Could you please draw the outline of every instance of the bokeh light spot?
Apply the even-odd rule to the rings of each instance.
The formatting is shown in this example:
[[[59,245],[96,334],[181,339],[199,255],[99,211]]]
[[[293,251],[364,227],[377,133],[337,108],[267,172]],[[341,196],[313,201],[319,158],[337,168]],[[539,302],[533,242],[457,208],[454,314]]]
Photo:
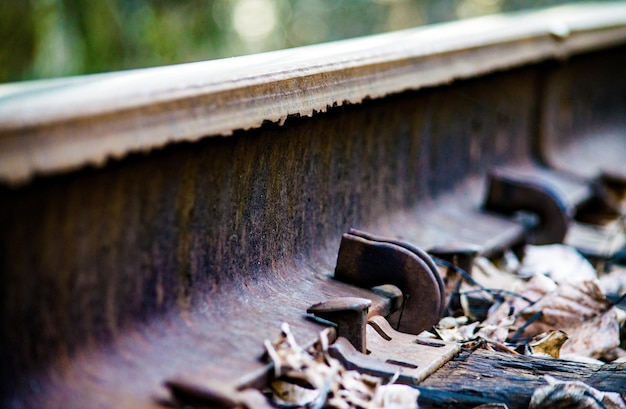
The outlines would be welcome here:
[[[277,11],[274,2],[270,0],[238,0],[233,10],[232,19],[233,27],[240,37],[246,41],[254,42],[261,41],[271,34],[276,27],[277,19]]]

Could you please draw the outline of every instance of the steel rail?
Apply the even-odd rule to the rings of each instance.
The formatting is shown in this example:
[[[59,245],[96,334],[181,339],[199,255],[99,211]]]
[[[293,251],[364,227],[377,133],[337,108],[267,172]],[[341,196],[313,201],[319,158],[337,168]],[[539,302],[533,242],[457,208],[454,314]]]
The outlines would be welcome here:
[[[454,23],[355,40],[219,61],[5,86],[0,87],[0,397],[0,405],[11,407],[90,407],[153,408],[172,407],[168,384],[189,393],[199,384],[209,393],[264,383],[269,373],[263,356],[263,342],[277,337],[281,322],[288,322],[298,339],[311,342],[324,326],[306,318],[304,313],[350,302],[349,316],[371,302],[369,314],[387,315],[398,303],[365,287],[378,284],[335,274],[337,265],[379,254],[396,253],[396,262],[422,274],[422,285],[399,274],[394,285],[444,307],[445,293],[420,248],[469,265],[474,254],[491,255],[541,236],[547,241],[561,238],[573,212],[595,192],[589,181],[608,165],[623,170],[626,93],[626,3],[615,4],[580,6]],[[485,210],[508,212],[514,195],[543,202],[540,227]],[[340,251],[343,239],[355,240],[362,252]],[[567,163],[568,174],[537,164]],[[493,183],[487,201],[483,193],[487,173]],[[440,291],[419,293],[425,282]],[[405,324],[406,313],[393,322]]]
[[[101,165],[111,158],[120,158],[132,152],[146,152],[174,142],[196,141],[209,136],[230,135],[234,130],[255,128],[267,121],[282,123],[288,116],[307,116],[335,106],[446,83],[548,59],[562,59],[583,52],[626,43],[626,2],[612,4],[563,6],[539,12],[487,17],[326,44],[236,58],[55,80],[0,86],[0,182],[14,184],[26,182],[34,176],[62,172],[88,165]]]

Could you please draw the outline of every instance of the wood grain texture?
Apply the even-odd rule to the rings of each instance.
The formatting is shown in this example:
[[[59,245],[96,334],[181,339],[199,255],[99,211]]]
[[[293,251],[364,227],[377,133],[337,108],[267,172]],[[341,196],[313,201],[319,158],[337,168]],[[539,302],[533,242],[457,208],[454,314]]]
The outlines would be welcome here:
[[[504,403],[511,409],[520,409],[527,408],[535,389],[548,384],[542,376],[550,375],[559,380],[568,381],[582,381],[599,390],[618,392],[626,397],[626,364],[606,364],[602,365],[586,364],[562,360],[544,359],[526,356],[505,354],[483,350],[462,352],[419,385],[420,392],[420,407],[433,408],[470,408],[487,403]]]
[[[230,59],[34,83],[0,87],[0,181],[6,183],[22,183],[37,175],[61,172],[87,165],[101,165],[110,159],[121,158],[132,152],[145,152],[173,142],[194,141],[210,136],[229,135],[235,130],[259,127],[264,121],[281,122],[293,115],[307,116],[344,103],[353,103],[407,90],[414,90],[548,59],[557,59],[626,42],[626,3],[608,5],[564,7],[528,14],[488,17],[327,44]]]

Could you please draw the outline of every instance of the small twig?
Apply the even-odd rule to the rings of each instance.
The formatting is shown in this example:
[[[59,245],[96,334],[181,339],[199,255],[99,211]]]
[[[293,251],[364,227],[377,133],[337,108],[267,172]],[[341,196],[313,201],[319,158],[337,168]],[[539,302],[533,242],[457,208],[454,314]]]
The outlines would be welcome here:
[[[471,284],[479,287],[484,288],[470,276],[471,275],[464,270],[450,262],[446,260],[430,255],[431,259],[437,264],[444,267],[449,268],[453,270],[459,274],[467,281]]]
[[[453,294],[465,295],[469,294],[482,292],[486,292],[493,295],[504,294],[516,297],[521,299],[527,302],[531,305],[536,302],[523,295],[513,291],[503,289],[491,288],[483,288],[475,290],[459,291]]]
[[[616,307],[623,301],[626,299],[626,292],[623,294],[620,297],[614,301],[610,301],[610,306],[599,312],[598,313],[597,315],[602,314],[610,310],[611,308]]]
[[[539,311],[533,315],[515,332],[511,338],[510,338],[512,342],[514,342],[518,340],[518,338],[528,326],[543,316],[543,312]]]
[[[507,353],[515,355],[521,355],[521,354],[508,346],[504,344],[494,340],[491,340],[487,339],[486,341],[486,345],[491,347],[494,351],[500,352]]]
[[[431,256],[431,257],[436,264],[449,268],[461,275],[468,283],[475,286],[479,288],[479,290],[472,290],[464,292],[455,292],[455,294],[468,294],[472,292],[485,292],[491,294],[505,294],[517,297],[522,299],[532,305],[535,302],[528,298],[518,293],[512,291],[501,289],[492,289],[484,287],[471,277],[471,275],[464,270],[457,266],[451,263],[446,260],[441,259],[437,257]]]
[[[402,298],[404,298],[400,311],[396,327],[396,330],[399,330],[400,325],[403,314],[405,307],[406,304],[410,296],[411,295],[407,294]]]

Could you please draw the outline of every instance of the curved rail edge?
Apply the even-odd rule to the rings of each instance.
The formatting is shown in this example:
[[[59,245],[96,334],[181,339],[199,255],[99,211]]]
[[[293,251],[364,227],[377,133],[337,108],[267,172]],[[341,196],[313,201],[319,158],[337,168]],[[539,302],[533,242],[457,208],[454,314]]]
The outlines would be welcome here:
[[[288,116],[308,116],[335,106],[446,83],[547,59],[560,59],[592,49],[599,49],[626,43],[626,1],[613,4],[564,6],[536,12],[492,16],[331,43],[228,59],[63,79],[0,86],[0,184],[23,184],[35,176],[59,173],[89,165],[101,165],[111,158],[121,158],[132,152],[146,152],[174,142],[193,142],[209,136],[231,135],[235,130],[259,127],[266,121],[282,123]]]

